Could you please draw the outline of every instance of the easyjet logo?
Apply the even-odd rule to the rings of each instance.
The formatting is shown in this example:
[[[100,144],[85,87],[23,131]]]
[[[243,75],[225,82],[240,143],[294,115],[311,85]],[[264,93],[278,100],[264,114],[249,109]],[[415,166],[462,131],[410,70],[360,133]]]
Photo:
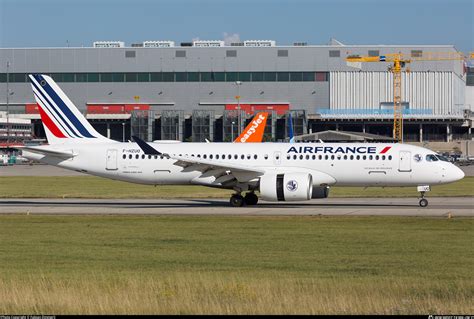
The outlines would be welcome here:
[[[243,143],[248,142],[261,142],[262,140],[265,126],[268,113],[258,113],[255,117],[247,126],[244,132],[240,135],[236,141]]]

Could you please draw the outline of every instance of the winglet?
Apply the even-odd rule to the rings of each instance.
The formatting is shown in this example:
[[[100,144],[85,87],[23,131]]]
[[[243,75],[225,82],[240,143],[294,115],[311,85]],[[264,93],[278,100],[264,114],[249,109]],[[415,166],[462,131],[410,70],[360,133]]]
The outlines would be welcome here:
[[[147,143],[136,136],[132,136],[133,139],[138,145],[146,155],[162,155],[162,153],[158,151]]]

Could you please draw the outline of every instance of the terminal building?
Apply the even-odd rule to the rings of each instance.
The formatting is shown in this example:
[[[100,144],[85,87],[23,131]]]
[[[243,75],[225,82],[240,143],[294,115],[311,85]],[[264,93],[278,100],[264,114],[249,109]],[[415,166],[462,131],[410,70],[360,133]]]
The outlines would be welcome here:
[[[0,48],[0,112],[8,109],[11,117],[32,120],[32,138],[41,138],[45,136],[39,120],[38,109],[27,77],[29,73],[50,74],[99,132],[115,140],[128,141],[133,134],[148,140],[217,141],[232,141],[256,112],[264,110],[270,113],[265,135],[266,141],[284,141],[287,137],[288,119],[291,112],[295,135],[331,130],[356,132],[391,136],[393,124],[393,84],[388,62],[363,63],[360,69],[347,65],[345,58],[351,55],[377,56],[400,52],[409,57],[422,57],[433,52],[458,52],[453,45],[345,45],[335,40],[326,45],[310,45],[303,43],[281,46],[270,40],[251,40],[226,45],[223,41],[200,41],[177,43],[173,41],[147,41],[126,46],[122,41],[97,41],[92,47],[70,48]],[[410,71],[402,74],[403,97],[404,141],[448,141],[471,138],[471,111],[474,104],[474,68],[469,68],[463,60],[445,61],[414,61],[409,65]]]

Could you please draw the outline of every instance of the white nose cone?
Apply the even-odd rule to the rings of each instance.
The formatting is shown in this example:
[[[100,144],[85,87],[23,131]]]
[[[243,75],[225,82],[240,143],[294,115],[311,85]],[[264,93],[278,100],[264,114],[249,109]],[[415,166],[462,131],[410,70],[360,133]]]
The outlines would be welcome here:
[[[447,177],[448,181],[451,182],[457,181],[462,179],[463,177],[464,179],[465,174],[461,169],[454,165],[452,165],[452,166]]]

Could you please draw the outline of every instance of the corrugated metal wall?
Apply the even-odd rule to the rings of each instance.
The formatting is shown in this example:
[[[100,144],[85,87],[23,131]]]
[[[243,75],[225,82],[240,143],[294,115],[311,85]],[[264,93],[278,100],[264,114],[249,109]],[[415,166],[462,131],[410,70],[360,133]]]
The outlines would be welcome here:
[[[402,101],[409,103],[410,109],[423,110],[432,110],[432,115],[441,115],[458,114],[462,113],[464,102],[464,93],[462,89],[465,85],[464,81],[453,72],[436,72],[412,72],[402,74],[402,88],[403,92]],[[387,72],[358,72],[330,72],[330,108],[334,110],[351,109],[380,109],[380,102],[389,102],[393,101],[393,77],[391,73]]]

